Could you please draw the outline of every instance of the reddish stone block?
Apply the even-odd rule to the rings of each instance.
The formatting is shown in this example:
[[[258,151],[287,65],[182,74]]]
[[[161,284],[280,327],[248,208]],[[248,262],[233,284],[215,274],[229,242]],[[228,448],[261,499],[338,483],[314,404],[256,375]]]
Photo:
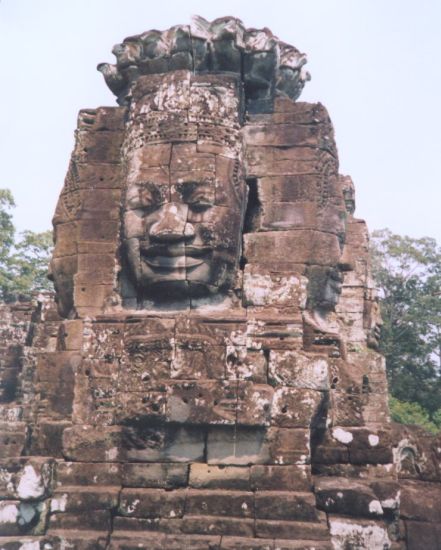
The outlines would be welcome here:
[[[73,410],[74,388],[75,384],[74,380],[75,374],[81,362],[81,356],[76,352],[69,352],[51,352],[40,355],[37,366],[37,379],[38,389],[40,393],[40,411],[45,411],[48,416],[53,420],[69,420]]]
[[[260,519],[300,521],[317,521],[318,518],[315,506],[315,496],[310,492],[306,493],[292,492],[267,491],[265,492],[255,492],[256,519]]]
[[[221,424],[234,424],[236,421],[238,396],[236,383],[228,381],[214,381],[192,382],[174,382],[169,385],[167,393],[167,406],[166,415],[169,421],[177,422]]]
[[[266,261],[280,261],[290,255],[300,263],[316,265],[334,265],[338,262],[341,252],[337,236],[322,232],[299,229],[291,232],[287,231],[276,231],[257,233],[244,234],[244,254],[247,261],[251,263],[258,263],[260,258],[265,258]]]
[[[57,487],[63,488],[65,486],[86,486],[90,488],[94,486],[104,486],[108,487],[121,485],[121,467],[119,463],[103,462],[70,462],[58,461],[56,467],[56,473],[55,478]]]
[[[111,519],[109,510],[94,510],[93,513],[85,514],[84,511],[77,513],[65,513],[59,512],[55,513],[51,513],[49,517],[48,532],[49,536],[53,531],[56,535],[60,530],[91,531],[109,532],[111,528]]]
[[[125,516],[147,518],[152,518],[156,517],[165,518],[178,518],[183,516],[186,496],[186,491],[182,490],[167,491],[160,489],[140,489],[124,488],[121,493],[119,508],[120,513]]]
[[[94,462],[114,462],[120,460],[121,444],[121,428],[116,426],[112,427],[107,427],[95,428],[91,426],[83,425],[78,425],[70,428],[66,428],[63,433],[63,454],[68,460]]]
[[[67,256],[74,256],[77,252],[77,239],[78,223],[74,221],[70,222],[57,224],[54,229],[54,241],[55,245],[54,252],[54,258],[61,258]]]
[[[310,437],[309,429],[280,428],[272,427],[268,429],[267,438],[267,443],[270,459],[268,462],[274,464],[305,464],[310,462],[309,436]]]
[[[126,107],[100,107],[96,109],[83,109],[79,111],[78,118],[78,125],[79,127],[93,131],[111,131],[124,130],[126,111]]]
[[[222,540],[220,548],[223,550],[242,550],[245,548],[248,550],[274,550],[274,541],[270,539],[270,540],[257,539],[253,538],[235,537],[222,537]]]
[[[122,473],[122,483],[125,487],[152,488],[162,488],[171,489],[186,486],[188,481],[188,465],[184,464],[162,463],[152,464],[134,463],[125,463],[121,465]],[[191,468],[199,466],[198,464],[192,464]]]
[[[333,478],[323,479],[317,478],[315,484],[315,493],[317,500],[317,507],[325,512],[365,518],[374,517],[378,518],[383,516],[384,512],[380,501],[373,491],[367,484],[360,481],[350,480],[343,478]]]
[[[191,464],[190,469],[189,486],[200,489],[230,489],[250,491],[250,469],[246,466],[220,466],[204,464]]]
[[[305,522],[295,521],[269,520],[256,519],[256,536],[260,538],[272,538],[298,540],[319,541],[326,541],[330,539],[328,528],[326,523]]]
[[[182,523],[182,532],[187,533],[219,535],[228,535],[246,537],[254,537],[254,519],[208,516],[184,516]]]
[[[71,166],[75,175],[75,181],[79,189],[116,189],[121,188],[123,182],[121,176],[120,168],[114,164],[105,162],[78,162],[73,160]]]
[[[236,422],[238,425],[261,426],[269,425],[274,391],[272,387],[266,384],[258,384],[251,382],[239,381],[237,388],[238,401],[237,402],[237,413]]]
[[[76,142],[73,154],[73,158],[79,162],[115,163],[120,162],[120,149],[125,135],[121,132],[104,131],[96,132],[80,129],[76,135]]]
[[[253,465],[250,469],[250,484],[253,490],[260,491],[310,491],[312,485],[310,471],[310,467],[305,465]]]
[[[407,544],[406,549],[411,550],[420,550],[424,548],[438,550],[441,548],[441,525],[437,524],[418,521],[407,521],[405,522],[407,537]]]
[[[51,513],[61,512],[72,513],[77,513],[81,512],[85,513],[94,512],[98,510],[109,510],[116,509],[119,499],[120,487],[100,487],[79,486],[75,487],[62,487],[54,491],[51,501]]]
[[[280,387],[275,390],[271,411],[271,424],[283,428],[307,428],[312,425],[313,420],[319,412],[326,398],[322,392],[316,390],[287,387]]]
[[[406,519],[418,521],[432,522],[441,525],[441,511],[439,505],[441,498],[441,485],[437,483],[407,481],[401,483],[400,510],[400,516]]]
[[[189,489],[186,495],[185,514],[193,516],[201,515],[216,516],[230,516],[248,518],[254,517],[254,496],[252,492],[238,491],[207,490],[193,489]]]
[[[116,243],[118,242],[119,220],[109,220],[95,219],[93,220],[85,219],[78,222],[78,241],[87,241],[103,243],[107,243],[114,242],[116,247]]]

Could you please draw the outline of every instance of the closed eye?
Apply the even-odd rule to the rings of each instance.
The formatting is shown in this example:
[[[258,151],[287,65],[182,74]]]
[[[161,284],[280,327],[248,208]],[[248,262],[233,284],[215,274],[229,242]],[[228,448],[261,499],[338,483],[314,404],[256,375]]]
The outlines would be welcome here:
[[[144,203],[139,206],[139,210],[141,210],[143,214],[144,215],[149,214],[153,212],[158,209],[161,205],[157,203]]]
[[[197,197],[199,198],[195,198],[188,202],[188,204],[192,210],[196,211],[197,212],[201,212],[213,206],[213,204],[211,200],[206,197]]]

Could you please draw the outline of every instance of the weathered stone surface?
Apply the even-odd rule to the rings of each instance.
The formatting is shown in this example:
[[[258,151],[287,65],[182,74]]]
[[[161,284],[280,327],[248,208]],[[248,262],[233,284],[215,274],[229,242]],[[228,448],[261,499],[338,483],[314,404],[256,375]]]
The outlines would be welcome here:
[[[359,519],[352,519],[336,516],[330,516],[330,531],[334,547],[339,548],[348,548],[356,546],[363,548],[391,548],[391,542],[385,525],[381,523],[377,522]]]
[[[384,512],[381,502],[371,488],[365,483],[361,483],[354,480],[350,480],[336,477],[327,479],[317,479],[315,486],[315,491],[318,508],[330,513],[361,517],[370,517],[377,518],[383,516]]]
[[[121,480],[123,485],[127,487],[154,488],[175,488],[188,485],[188,473],[189,467],[184,464],[161,463],[157,464],[153,463],[148,464],[136,463],[124,463],[121,468]],[[191,466],[198,466],[198,463]]]
[[[253,471],[249,467],[227,466],[221,466],[202,464],[191,464],[190,469],[189,486],[202,489],[231,489],[249,491],[252,486],[251,476]]]
[[[99,69],[122,106],[80,110],[74,149],[53,220],[55,247],[50,269],[57,297],[40,295],[31,303],[0,304],[0,547],[10,550],[177,549],[215,550],[362,549],[402,550],[439,547],[441,460],[441,439],[416,428],[390,425],[385,361],[378,351],[381,320],[370,268],[368,231],[364,222],[354,218],[355,201],[353,180],[338,173],[338,156],[330,116],[321,104],[295,102],[307,78],[304,56],[267,30],[246,29],[239,20],[229,17],[209,22],[197,17],[189,24],[130,37],[115,47],[116,65],[100,64]]]

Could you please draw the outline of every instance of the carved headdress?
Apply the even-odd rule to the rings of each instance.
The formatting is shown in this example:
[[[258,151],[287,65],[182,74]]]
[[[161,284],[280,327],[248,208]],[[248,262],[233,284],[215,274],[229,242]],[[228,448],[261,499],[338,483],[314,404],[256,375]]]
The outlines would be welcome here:
[[[306,81],[310,79],[309,73],[305,71],[306,55],[299,52],[296,48],[281,41],[267,29],[246,29],[239,19],[231,17],[218,18],[211,23],[198,16],[194,16],[190,25],[179,25],[162,32],[153,30],[127,38],[112,48],[117,60],[115,65],[104,63],[98,64],[98,70],[102,72],[108,86],[117,97],[119,105],[124,105],[130,100],[131,86],[141,75],[160,74],[178,70],[189,70],[195,74],[208,73],[227,73],[239,75],[244,84],[247,110],[251,112],[270,110],[273,96],[280,94],[295,100],[299,97]]]

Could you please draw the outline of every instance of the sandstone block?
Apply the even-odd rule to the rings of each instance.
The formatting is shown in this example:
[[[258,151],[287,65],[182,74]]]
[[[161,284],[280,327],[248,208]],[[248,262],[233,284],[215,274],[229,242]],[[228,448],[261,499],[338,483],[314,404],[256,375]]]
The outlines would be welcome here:
[[[329,513],[368,518],[371,517],[382,517],[384,512],[380,501],[372,489],[365,483],[358,481],[341,478],[317,479],[315,486],[315,492],[317,500],[317,507]]]
[[[416,521],[406,521],[407,545],[407,550],[419,550],[423,548],[430,548],[437,549],[440,547],[441,533],[441,525],[432,523]]]
[[[267,274],[267,270],[258,265],[248,264],[245,266],[243,283],[244,297],[244,303],[248,306],[276,306],[285,307],[290,306],[299,309],[305,306],[306,300],[306,279],[291,273],[275,272]]]
[[[329,540],[329,532],[326,524],[322,523],[293,521],[270,520],[256,519],[256,536],[260,538],[272,538],[298,540],[319,541],[325,541]]]
[[[95,109],[80,109],[78,116],[78,125],[83,128],[92,131],[115,131],[124,129],[125,107],[100,107]]]
[[[328,359],[320,355],[305,354],[298,351],[288,351],[271,350],[269,356],[269,379],[271,383],[290,387],[317,390],[325,390],[329,389]]]
[[[178,518],[183,516],[186,495],[186,491],[180,490],[167,491],[160,489],[140,489],[124,488],[121,493],[119,508],[120,513],[125,516],[147,518],[152,518],[156,517],[165,518]]]
[[[246,537],[254,537],[254,519],[208,516],[184,516],[182,524],[182,532],[187,533],[219,535],[228,535]]]
[[[254,518],[254,494],[250,492],[240,491],[233,491],[213,490],[189,489],[186,495],[185,511],[186,515],[205,515],[218,517],[221,516],[231,516],[243,518]]]
[[[251,482],[250,477],[250,470],[248,467],[230,466],[220,466],[204,464],[191,464],[190,469],[189,486],[200,489],[231,489],[249,491]]]
[[[235,537],[222,537],[222,540],[220,548],[223,550],[242,550],[245,548],[248,550],[274,550],[274,542],[272,539],[268,540],[258,539],[253,538]]]
[[[250,469],[250,484],[253,490],[258,491],[309,491],[311,487],[310,467],[305,465],[296,465],[253,465]]]
[[[109,487],[103,486],[99,487],[79,486],[73,487],[62,487],[54,491],[51,501],[51,513],[61,512],[72,513],[85,513],[94,512],[97,510],[109,510],[116,509],[118,503],[120,487]]]
[[[22,453],[26,442],[27,432],[26,424],[23,422],[0,422],[0,459],[15,457],[19,457]]]
[[[354,519],[337,516],[329,516],[330,531],[332,539],[334,545],[338,545],[349,548],[356,545],[367,548],[387,548],[391,546],[391,541],[388,534],[386,525],[382,522],[376,522],[372,520]]]
[[[198,426],[185,426],[160,424],[133,420],[123,428],[122,435],[125,461],[154,462],[200,462],[204,460],[205,446],[205,432]]]
[[[315,390],[289,387],[280,387],[275,390],[271,411],[271,424],[283,428],[308,428],[312,423],[324,403],[325,397],[323,393]]]
[[[109,462],[72,462],[58,461],[56,467],[56,474],[55,478],[57,487],[62,488],[66,486],[104,486],[108,487],[113,485],[120,486],[121,482],[121,467],[119,463]]]
[[[84,425],[82,426],[78,425],[64,430],[63,435],[63,454],[68,460],[94,462],[111,462],[118,461],[120,457],[121,441],[121,427],[109,427],[95,428],[91,426]]]
[[[93,514],[85,514],[84,511],[76,513],[63,513],[61,512],[53,513],[49,516],[48,533],[49,535],[53,531],[55,535],[60,530],[90,531],[105,532],[103,533],[110,531],[110,511],[106,510],[94,510]]]
[[[148,464],[136,463],[126,463],[122,465],[122,482],[125,487],[156,488],[174,488],[186,486],[188,478],[188,466],[185,464],[161,463],[157,464],[152,463]],[[191,468],[203,465],[193,464]]]
[[[79,162],[115,163],[118,163],[120,159],[120,149],[124,136],[122,132],[103,131],[95,132],[79,130],[76,136],[76,141],[73,158]]]
[[[255,492],[256,519],[263,519],[289,521],[317,521],[318,518],[315,506],[315,499],[312,493],[268,491],[263,492]]]
[[[441,511],[439,505],[441,497],[441,488],[440,484],[427,482],[423,483],[408,481],[401,485],[400,510],[400,514],[403,518],[416,521],[426,521],[435,523],[441,526]]]
[[[0,532],[2,536],[33,535],[40,535],[44,534],[47,515],[48,510],[47,501],[36,501],[24,502],[16,500],[5,500],[0,502]]]
[[[54,462],[51,458],[28,457],[20,457],[0,461],[0,490],[1,498],[16,499],[23,501],[41,499],[48,496],[51,490],[51,484]]]
[[[316,265],[336,265],[341,254],[337,236],[322,232],[299,229],[295,231],[276,231],[257,233],[244,234],[244,255],[248,262],[253,263],[258,263],[260,258],[265,258],[266,261],[279,261],[289,259],[294,262]]]

